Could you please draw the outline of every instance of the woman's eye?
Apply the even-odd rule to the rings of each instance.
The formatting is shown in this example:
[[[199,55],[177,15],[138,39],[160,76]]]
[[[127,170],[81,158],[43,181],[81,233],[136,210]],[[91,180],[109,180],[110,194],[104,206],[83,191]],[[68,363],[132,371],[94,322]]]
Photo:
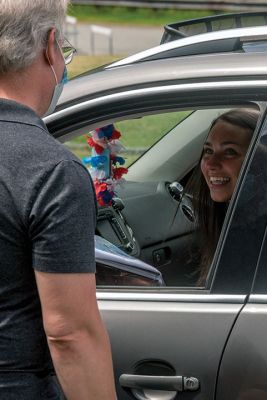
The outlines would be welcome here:
[[[225,155],[230,156],[236,156],[238,154],[236,150],[232,148],[229,148],[225,150]]]
[[[211,148],[206,147],[206,148],[203,149],[203,155],[209,155],[213,154],[213,152]]]

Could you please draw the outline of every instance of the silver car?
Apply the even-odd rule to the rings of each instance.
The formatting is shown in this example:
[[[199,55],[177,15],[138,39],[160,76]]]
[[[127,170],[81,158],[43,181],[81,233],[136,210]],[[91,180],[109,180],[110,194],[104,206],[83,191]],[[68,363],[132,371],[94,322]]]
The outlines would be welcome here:
[[[267,398],[267,349],[266,345],[267,325],[267,244],[266,233],[267,211],[267,118],[266,114],[267,94],[267,29],[264,14],[262,26],[213,31],[175,40],[74,79],[65,88],[56,112],[45,119],[51,133],[83,158],[80,143],[86,143],[86,136],[95,129],[112,123],[121,132],[124,152],[129,168],[124,184],[116,188],[116,197],[110,205],[99,208],[97,256],[98,302],[111,339],[118,400],[161,400],[181,399],[218,400],[262,400]],[[192,199],[186,191],[186,185],[199,159],[210,125],[214,118],[229,109],[250,106],[260,110],[260,118],[240,173],[235,192],[230,202],[212,264],[205,284],[199,286],[196,276],[196,266],[190,255],[190,246],[198,242]],[[104,250],[102,239],[109,241]]]

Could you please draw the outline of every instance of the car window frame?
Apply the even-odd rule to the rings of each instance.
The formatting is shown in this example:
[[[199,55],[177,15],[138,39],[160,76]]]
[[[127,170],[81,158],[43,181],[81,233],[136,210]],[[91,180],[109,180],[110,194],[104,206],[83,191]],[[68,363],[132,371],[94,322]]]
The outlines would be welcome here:
[[[262,105],[261,116],[254,134],[245,160],[238,181],[235,194],[231,202],[227,213],[222,231],[217,247],[213,262],[210,269],[209,277],[205,286],[201,287],[188,287],[168,286],[164,288],[146,287],[118,287],[114,286],[106,287],[97,287],[101,292],[108,291],[108,290],[122,292],[128,291],[130,293],[134,292],[136,293],[153,292],[158,290],[162,294],[168,292],[179,294],[191,294],[204,295],[208,294],[221,295],[240,295],[248,294],[251,289],[254,274],[257,264],[257,254],[254,258],[254,264],[251,268],[250,275],[246,275],[245,279],[242,280],[242,285],[232,285],[229,279],[227,266],[229,262],[229,257],[231,257],[231,237],[229,240],[229,231],[230,233],[235,220],[235,215],[239,212],[240,204],[243,200],[246,181],[248,174],[253,168],[253,158],[258,145],[260,133],[262,135],[262,127],[266,118],[266,113],[265,106]],[[235,270],[235,282],[238,283],[241,279],[243,273],[241,269]],[[239,249],[242,250],[244,241],[240,240]],[[258,242],[261,247],[263,236],[260,236]]]
[[[194,295],[226,295],[241,296],[250,293],[254,275],[257,265],[257,257],[254,257],[255,263],[251,270],[251,274],[246,276],[241,285],[231,285],[229,280],[228,267],[229,249],[229,233],[235,220],[235,216],[239,211],[248,173],[253,169],[253,161],[256,150],[259,144],[260,135],[267,129],[267,121],[265,127],[261,128],[266,120],[266,107],[262,105],[261,116],[256,128],[239,177],[234,196],[231,202],[225,219],[224,224],[212,265],[211,265],[208,279],[206,285],[202,287],[177,287],[173,286],[163,287],[123,287],[109,286],[105,287],[99,286],[96,288],[101,292],[123,292],[136,293],[153,292],[158,291],[161,295],[169,293],[185,295],[189,294]],[[241,268],[235,271],[235,282],[239,282],[242,272]],[[263,235],[258,240],[259,246],[261,246]],[[239,247],[242,251],[243,244],[241,239]]]
[[[266,101],[266,95],[263,90],[259,90],[259,83],[257,78],[254,83],[250,80],[249,89],[245,89],[244,79],[241,86],[237,78],[233,83],[216,81],[210,82],[208,90],[202,86],[202,90],[197,90],[198,85],[194,86],[192,82],[187,85],[175,85],[177,89],[176,95],[174,100],[174,91],[169,95],[168,86],[159,86],[159,91],[161,103],[163,95],[169,96],[167,104],[158,106],[156,112],[166,112],[179,109],[193,109],[199,106],[207,108],[217,106],[226,107],[232,107],[242,105],[248,105],[262,101]],[[215,271],[213,275],[216,279],[212,281],[212,285],[202,288],[188,288],[174,287],[162,288],[159,290],[163,292],[182,293],[196,293],[197,295],[201,292],[204,295],[208,293],[217,293],[216,284],[220,280],[215,277],[220,269],[219,257],[220,259],[223,248],[220,243],[220,258],[218,255],[211,268]],[[91,116],[86,125],[90,124],[90,129],[94,129],[100,123],[108,123],[113,121],[114,115],[112,117],[109,111],[100,118],[98,110],[94,115],[96,106],[94,100],[87,100],[86,109],[84,103],[80,112]],[[144,93],[144,108],[140,107],[142,94],[142,88],[139,93],[138,106],[138,112],[151,112],[153,109],[153,99],[155,99],[155,87],[152,94]],[[61,124],[62,118],[69,114],[67,109],[62,114],[60,110],[59,129],[55,135],[58,139],[64,132],[65,128]],[[118,120],[139,115],[132,111],[124,109],[121,113],[116,115]],[[113,292],[120,291],[125,292],[125,288],[113,287],[109,288],[97,288],[102,292]],[[230,91],[234,91],[230,104],[224,100]],[[128,286],[126,291],[135,292],[143,292],[142,287],[136,287],[131,290]],[[108,97],[107,102],[114,101],[117,95]],[[190,99],[189,93],[191,89],[194,96],[194,100]],[[132,94],[130,90],[127,103],[130,103]],[[81,132],[84,127],[77,125],[77,131]],[[92,101],[93,113],[90,115],[90,103]],[[118,112],[118,107],[114,106],[112,112]],[[120,93],[117,93],[119,104],[121,100]],[[187,98],[184,108],[181,102]],[[105,101],[105,95],[101,99],[102,105]],[[150,98],[150,102],[148,108],[146,106]],[[226,285],[224,292],[228,290]],[[54,116],[49,120],[53,121]],[[182,94],[182,96],[177,96],[177,94]],[[149,291],[151,289],[147,288],[145,290]],[[76,109],[80,107],[75,106]]]

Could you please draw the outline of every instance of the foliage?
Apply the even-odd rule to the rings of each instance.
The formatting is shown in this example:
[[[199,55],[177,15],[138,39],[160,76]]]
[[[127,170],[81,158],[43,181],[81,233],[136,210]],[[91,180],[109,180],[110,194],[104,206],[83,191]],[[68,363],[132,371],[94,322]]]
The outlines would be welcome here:
[[[206,10],[158,9],[123,7],[106,7],[82,5],[71,5],[68,11],[68,14],[76,17],[81,22],[117,24],[131,25],[139,25],[162,26],[168,23],[184,20],[203,17],[216,14],[216,11]]]
[[[101,7],[81,5],[72,5],[69,10],[68,14],[76,17],[79,22],[89,22],[114,23],[128,25],[141,25],[162,26],[168,23],[181,20],[204,17],[216,13],[212,11],[188,10],[156,10],[136,8],[110,7]],[[122,134],[121,140],[125,147],[129,149],[147,149],[156,142],[175,125],[189,113],[171,113],[144,117],[140,119],[129,120],[116,123],[116,127]],[[95,56],[77,55],[68,67],[68,74],[70,78],[78,75],[84,72],[109,63],[118,59],[118,56],[111,56],[107,55],[99,56]],[[86,135],[76,138],[65,144],[80,158],[89,155],[90,149],[86,143]],[[133,153],[125,154],[127,165],[130,165],[141,153]]]
[[[68,75],[70,79],[85,72],[86,71],[94,69],[98,67],[112,62],[118,59],[119,58],[115,56],[105,55],[94,56],[92,55],[76,55],[73,60],[68,66]]]
[[[179,111],[179,112],[166,113],[147,116],[140,118],[122,121],[115,124],[116,129],[120,131],[122,135],[120,141],[128,152],[120,154],[126,159],[126,167],[139,158],[141,154],[152,146],[190,113],[188,110],[183,112]],[[87,144],[87,136],[83,135],[72,140],[66,144],[76,155],[79,158],[88,157],[91,153],[91,149]]]

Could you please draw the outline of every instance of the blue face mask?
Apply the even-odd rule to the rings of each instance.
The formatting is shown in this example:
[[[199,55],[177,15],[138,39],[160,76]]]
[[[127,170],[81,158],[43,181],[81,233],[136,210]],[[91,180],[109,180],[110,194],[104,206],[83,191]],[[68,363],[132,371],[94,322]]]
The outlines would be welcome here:
[[[62,78],[60,82],[56,84],[52,98],[48,109],[44,115],[44,117],[50,114],[54,111],[57,104],[59,98],[62,92],[64,86],[68,81],[67,69],[65,65],[64,72]],[[56,77],[55,72],[52,66],[51,67],[56,79]]]
[[[65,66],[63,74],[61,81],[62,84],[63,82],[63,86],[64,85],[68,83],[68,74],[66,66]]]

